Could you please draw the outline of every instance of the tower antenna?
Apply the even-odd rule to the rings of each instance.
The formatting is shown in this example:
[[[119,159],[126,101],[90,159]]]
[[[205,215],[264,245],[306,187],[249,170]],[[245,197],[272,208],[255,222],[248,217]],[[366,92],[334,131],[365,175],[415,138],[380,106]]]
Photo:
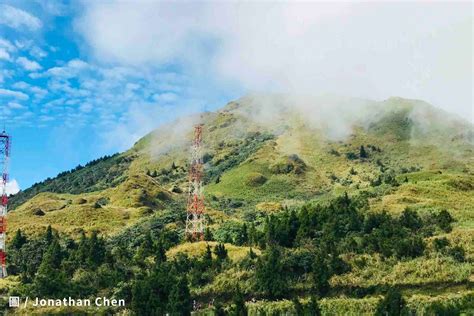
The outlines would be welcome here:
[[[194,137],[191,149],[191,163],[189,171],[189,193],[187,205],[187,213],[185,233],[187,238],[194,241],[199,240],[203,240],[205,225],[204,213],[205,209],[203,189],[202,181],[203,175],[202,143],[202,137],[203,125],[199,124],[194,126]]]
[[[0,135],[0,164],[2,175],[0,182],[0,195],[1,193],[0,202],[0,267],[0,278],[3,278],[7,276],[6,263],[6,234],[7,224],[6,217],[7,213],[8,197],[7,191],[8,173],[8,167],[10,155],[11,143],[11,137],[4,131]]]

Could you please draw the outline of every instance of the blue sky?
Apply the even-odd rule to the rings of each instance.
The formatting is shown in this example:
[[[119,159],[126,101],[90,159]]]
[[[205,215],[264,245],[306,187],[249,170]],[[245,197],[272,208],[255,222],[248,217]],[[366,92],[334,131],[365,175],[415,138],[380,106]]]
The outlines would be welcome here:
[[[11,177],[23,188],[103,155],[125,150],[139,138],[163,122],[168,121],[179,115],[197,111],[214,109],[237,95],[220,89],[208,78],[205,82],[199,83],[182,72],[179,64],[168,63],[155,66],[142,67],[100,62],[92,58],[78,34],[74,29],[74,20],[81,10],[80,6],[66,6],[59,2],[50,2],[50,7],[29,1],[21,3],[16,2],[0,4],[0,51],[0,85],[1,123],[13,137],[13,154],[10,167]]]
[[[215,109],[250,91],[275,91],[318,94],[330,93],[375,99],[384,99],[393,96],[422,99],[474,122],[472,106],[472,3],[344,3],[226,2],[92,1],[0,1],[0,118],[13,138],[13,156],[11,162],[11,177],[24,189],[34,183],[103,155],[125,150],[141,137],[162,123],[184,114]]]

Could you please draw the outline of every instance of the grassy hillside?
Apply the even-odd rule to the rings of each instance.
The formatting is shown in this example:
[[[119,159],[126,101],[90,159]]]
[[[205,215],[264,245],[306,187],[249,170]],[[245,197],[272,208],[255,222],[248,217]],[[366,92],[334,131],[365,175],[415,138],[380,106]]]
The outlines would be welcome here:
[[[348,268],[330,279],[331,295],[319,302],[323,313],[330,314],[348,307],[352,314],[373,313],[387,285],[401,288],[411,309],[429,310],[428,301],[435,301],[456,294],[454,305],[472,305],[472,261],[474,257],[474,136],[472,125],[440,111],[421,101],[393,98],[380,102],[330,97],[310,98],[276,95],[272,96],[248,96],[230,103],[220,111],[182,119],[145,136],[126,152],[102,158],[37,184],[13,197],[9,221],[10,232],[20,229],[30,238],[41,238],[49,224],[61,236],[78,240],[82,233],[98,232],[105,237],[112,250],[118,247],[134,253],[151,232],[154,242],[166,239],[167,257],[174,260],[185,254],[199,259],[206,250],[206,243],[186,243],[183,237],[189,146],[194,122],[204,123],[205,188],[208,225],[214,240],[212,248],[223,242],[232,261],[207,280],[196,281],[190,276],[191,295],[203,301],[219,293],[229,302],[229,286],[239,281],[247,300],[254,296],[253,270],[241,267],[246,264],[250,246],[258,257],[264,256],[266,245],[242,240],[242,226],[256,230],[257,239],[262,239],[268,227],[268,217],[283,216],[289,211],[301,212],[308,203],[327,203],[344,194],[367,202],[357,204],[358,211],[366,217],[373,213],[384,214],[397,218],[408,208],[416,213],[431,230],[428,234],[423,228],[419,233],[425,246],[422,254],[406,258],[383,256],[376,252],[357,252],[345,244],[338,255]],[[308,303],[311,290],[305,278],[310,276],[303,272],[301,280],[292,282],[290,293]],[[433,228],[433,219],[443,210],[447,210],[454,220],[449,229]],[[249,311],[294,308],[291,301],[280,301],[280,308],[264,302],[249,304]],[[299,240],[297,247],[284,250],[290,257],[313,248]],[[349,236],[359,247],[366,236],[360,231]],[[462,260],[448,251],[461,248],[464,252]],[[450,246],[435,246],[439,238],[446,238]]]

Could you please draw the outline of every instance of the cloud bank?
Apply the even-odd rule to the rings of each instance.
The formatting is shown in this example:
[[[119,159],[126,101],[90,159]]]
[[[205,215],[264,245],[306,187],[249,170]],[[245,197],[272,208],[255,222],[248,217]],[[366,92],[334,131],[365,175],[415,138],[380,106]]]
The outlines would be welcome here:
[[[15,178],[7,183],[6,188],[7,195],[13,195],[19,192],[20,191],[20,187]]]
[[[384,99],[394,95],[424,100],[474,121],[472,110],[472,28],[471,3],[378,3],[254,2],[128,2],[86,2],[75,26],[85,39],[94,55],[99,61],[138,66],[157,65],[181,65],[187,73],[200,77],[213,76],[225,84],[238,86],[250,91],[272,91],[319,94],[330,93],[377,99]]]
[[[25,11],[9,5],[5,4],[0,4],[0,24],[3,24],[15,29],[20,28],[25,28],[31,30],[36,30],[42,27],[42,22],[38,18],[31,14]]]

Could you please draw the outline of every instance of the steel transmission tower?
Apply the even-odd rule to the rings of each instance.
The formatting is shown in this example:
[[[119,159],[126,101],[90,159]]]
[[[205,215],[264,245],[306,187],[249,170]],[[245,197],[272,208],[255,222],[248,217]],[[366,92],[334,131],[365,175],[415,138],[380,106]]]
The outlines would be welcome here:
[[[0,278],[3,278],[7,276],[6,263],[6,249],[5,245],[6,241],[6,221],[8,198],[7,192],[8,172],[8,165],[10,154],[11,139],[9,135],[8,136],[4,130],[0,135],[0,165],[2,176],[0,183],[0,192],[1,196],[0,207],[0,263],[1,267],[0,274]]]
[[[205,209],[202,185],[203,171],[202,146],[202,129],[203,125],[199,124],[194,127],[194,137],[191,149],[191,163],[189,171],[189,195],[187,205],[187,209],[186,230],[185,228],[186,237],[192,240],[203,240],[205,225],[204,213]]]

